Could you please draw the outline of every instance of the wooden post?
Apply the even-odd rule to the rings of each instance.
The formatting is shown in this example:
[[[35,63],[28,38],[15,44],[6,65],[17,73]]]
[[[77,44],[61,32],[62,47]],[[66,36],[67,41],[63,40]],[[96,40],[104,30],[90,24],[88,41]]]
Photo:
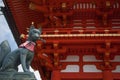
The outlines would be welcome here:
[[[54,70],[53,72],[52,70],[51,80],[61,80],[60,77],[60,71],[58,70]]]
[[[104,70],[103,73],[103,80],[113,80],[113,76],[111,70]]]

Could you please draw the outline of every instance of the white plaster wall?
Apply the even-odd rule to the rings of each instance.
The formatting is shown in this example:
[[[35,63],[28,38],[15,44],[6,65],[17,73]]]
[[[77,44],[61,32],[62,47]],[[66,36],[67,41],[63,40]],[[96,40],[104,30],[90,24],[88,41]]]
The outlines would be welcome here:
[[[113,61],[112,59],[111,62],[119,62],[120,64],[120,55],[116,55]],[[112,70],[112,72],[117,73],[115,72],[120,73],[120,65],[117,65],[115,70]]]
[[[93,55],[84,55],[83,57],[83,61],[86,62],[101,62],[103,60],[97,60],[95,56]]]
[[[84,65],[83,68],[83,72],[102,72],[102,71],[97,69],[95,65]]]
[[[68,65],[67,64],[66,69],[60,71],[63,72],[79,72],[80,70],[80,66],[76,64],[77,65]],[[95,65],[84,65],[83,67],[83,71],[86,72],[102,72],[102,71],[97,69]],[[80,61],[79,56],[75,55],[68,55],[66,59],[64,60],[60,60],[60,62],[80,62],[79,59]],[[101,62],[101,60],[97,60],[94,55],[87,55],[83,56],[83,61],[86,62]],[[82,70],[82,67],[81,68]]]
[[[68,55],[66,59],[64,60],[60,60],[60,62],[79,62],[79,56],[75,55]]]
[[[118,55],[116,55],[113,61],[112,59],[111,62],[120,62],[120,56]]]
[[[120,73],[120,65],[119,65],[115,67],[117,68],[114,70],[111,71],[115,73],[117,73],[115,72]]]
[[[60,71],[63,72],[79,72],[80,68],[79,65],[68,65],[67,64],[66,69]]]

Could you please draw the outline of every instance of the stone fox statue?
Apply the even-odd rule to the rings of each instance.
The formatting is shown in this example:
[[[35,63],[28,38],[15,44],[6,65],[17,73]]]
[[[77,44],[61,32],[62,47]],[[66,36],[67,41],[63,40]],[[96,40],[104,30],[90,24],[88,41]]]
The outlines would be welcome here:
[[[29,67],[33,58],[34,54],[34,49],[36,40],[41,39],[42,41],[46,41],[41,38],[40,37],[41,31],[42,33],[41,28],[39,29],[35,29],[34,26],[31,26],[29,30],[29,33],[27,41],[19,46],[19,48],[11,52],[11,50],[7,41],[3,41],[0,45],[0,72],[17,72],[18,70],[18,65],[19,65],[21,64],[24,71],[25,72],[30,72],[29,69]]]

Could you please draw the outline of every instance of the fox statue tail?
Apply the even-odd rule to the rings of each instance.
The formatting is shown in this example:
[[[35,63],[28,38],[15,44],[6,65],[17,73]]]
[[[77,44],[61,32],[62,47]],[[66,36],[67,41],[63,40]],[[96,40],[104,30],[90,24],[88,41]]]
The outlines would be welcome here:
[[[10,51],[11,53],[11,49],[9,44],[7,40],[3,41],[0,45],[0,69],[1,67],[4,59],[8,54]]]

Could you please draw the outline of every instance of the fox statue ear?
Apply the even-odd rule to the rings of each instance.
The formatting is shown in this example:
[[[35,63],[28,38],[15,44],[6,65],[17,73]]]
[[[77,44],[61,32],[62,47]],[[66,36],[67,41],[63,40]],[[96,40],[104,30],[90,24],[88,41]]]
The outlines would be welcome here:
[[[42,33],[42,26],[43,25],[39,24],[38,28],[41,33]]]
[[[42,28],[40,27],[39,26],[39,31],[42,32]]]
[[[33,21],[30,27],[30,30],[35,29],[34,24],[34,23]]]

